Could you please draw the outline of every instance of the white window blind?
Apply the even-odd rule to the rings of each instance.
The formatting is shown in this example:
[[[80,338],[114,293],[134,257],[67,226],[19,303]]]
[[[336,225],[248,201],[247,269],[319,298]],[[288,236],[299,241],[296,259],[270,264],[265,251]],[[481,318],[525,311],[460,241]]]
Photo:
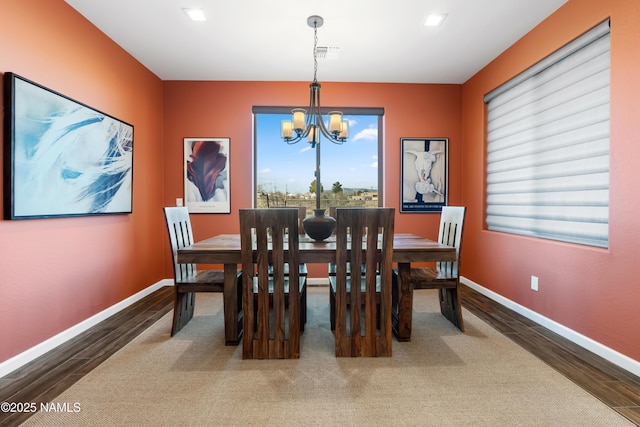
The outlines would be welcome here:
[[[487,107],[487,200],[486,223],[489,230],[525,235],[608,248],[609,172],[610,53],[609,21],[606,21],[485,96]]]

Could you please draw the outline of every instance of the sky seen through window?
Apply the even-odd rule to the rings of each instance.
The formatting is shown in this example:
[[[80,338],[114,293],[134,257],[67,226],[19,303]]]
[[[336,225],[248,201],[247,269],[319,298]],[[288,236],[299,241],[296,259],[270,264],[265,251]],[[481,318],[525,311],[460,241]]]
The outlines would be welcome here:
[[[316,152],[305,139],[295,144],[287,144],[281,137],[280,125],[282,120],[290,120],[291,114],[256,114],[256,168],[258,188],[268,192],[298,193],[303,194],[308,192],[310,185],[315,178]],[[364,189],[377,192],[378,178],[378,116],[346,115],[343,118],[349,121],[349,139],[341,145],[335,144],[324,138],[320,139],[321,155],[321,182],[325,191],[330,191],[334,182],[340,182],[343,189]]]

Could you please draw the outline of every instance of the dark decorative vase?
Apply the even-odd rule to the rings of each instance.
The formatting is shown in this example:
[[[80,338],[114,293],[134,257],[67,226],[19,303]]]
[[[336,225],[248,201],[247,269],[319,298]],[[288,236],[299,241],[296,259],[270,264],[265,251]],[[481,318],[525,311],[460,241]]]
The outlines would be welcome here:
[[[303,220],[303,227],[306,234],[313,239],[317,241],[321,241],[331,236],[336,226],[336,220],[332,217],[324,214],[326,209],[314,209],[314,215],[308,217]]]

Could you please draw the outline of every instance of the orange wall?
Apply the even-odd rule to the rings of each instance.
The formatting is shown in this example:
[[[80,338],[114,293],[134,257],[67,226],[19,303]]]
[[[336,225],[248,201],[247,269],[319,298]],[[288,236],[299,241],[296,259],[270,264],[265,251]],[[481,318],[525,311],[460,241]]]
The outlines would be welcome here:
[[[182,147],[184,137],[230,137],[231,199],[231,214],[192,215],[195,238],[199,239],[219,233],[239,233],[238,208],[252,207],[252,147],[252,106],[280,106],[303,105],[308,102],[309,82],[193,82],[165,81],[164,85],[165,149],[164,168],[166,175],[165,203],[171,205],[183,194],[183,156]],[[462,155],[460,135],[460,85],[380,84],[350,83],[322,83],[322,105],[352,107],[384,107],[384,158],[378,160],[384,163],[384,206],[396,208],[396,232],[418,232],[433,238],[437,235],[439,215],[429,214],[399,214],[400,166],[400,137],[449,137],[450,203],[461,203],[460,175]],[[286,144],[282,142],[272,149],[286,149]]]
[[[0,220],[0,363],[107,308],[160,280],[169,276],[164,270],[164,224],[161,210],[163,189],[162,102],[162,82],[61,0],[3,0],[0,4],[0,74],[11,71],[134,125],[134,202],[132,215],[10,221]]]
[[[463,123],[463,199],[468,208],[465,238],[463,270],[464,276],[493,291],[635,360],[640,362],[640,340],[638,336],[640,296],[638,257],[640,199],[637,188],[640,178],[640,145],[637,138],[640,133],[640,86],[638,75],[640,60],[638,45],[640,38],[640,8],[636,0],[571,0],[560,9],[463,85],[462,119]],[[484,228],[484,202],[485,152],[483,95],[608,17],[611,17],[611,132],[609,249],[601,249],[490,232]],[[530,291],[530,275],[539,276],[539,292]]]

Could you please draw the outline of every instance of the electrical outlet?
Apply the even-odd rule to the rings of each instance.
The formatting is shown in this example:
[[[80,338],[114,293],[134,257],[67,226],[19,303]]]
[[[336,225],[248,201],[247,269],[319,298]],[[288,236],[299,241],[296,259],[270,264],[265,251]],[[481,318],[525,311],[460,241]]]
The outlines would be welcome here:
[[[534,291],[538,291],[538,277],[536,276],[531,276],[531,289]]]
[[[176,198],[176,206],[180,207],[183,206],[183,199],[181,198]]]

